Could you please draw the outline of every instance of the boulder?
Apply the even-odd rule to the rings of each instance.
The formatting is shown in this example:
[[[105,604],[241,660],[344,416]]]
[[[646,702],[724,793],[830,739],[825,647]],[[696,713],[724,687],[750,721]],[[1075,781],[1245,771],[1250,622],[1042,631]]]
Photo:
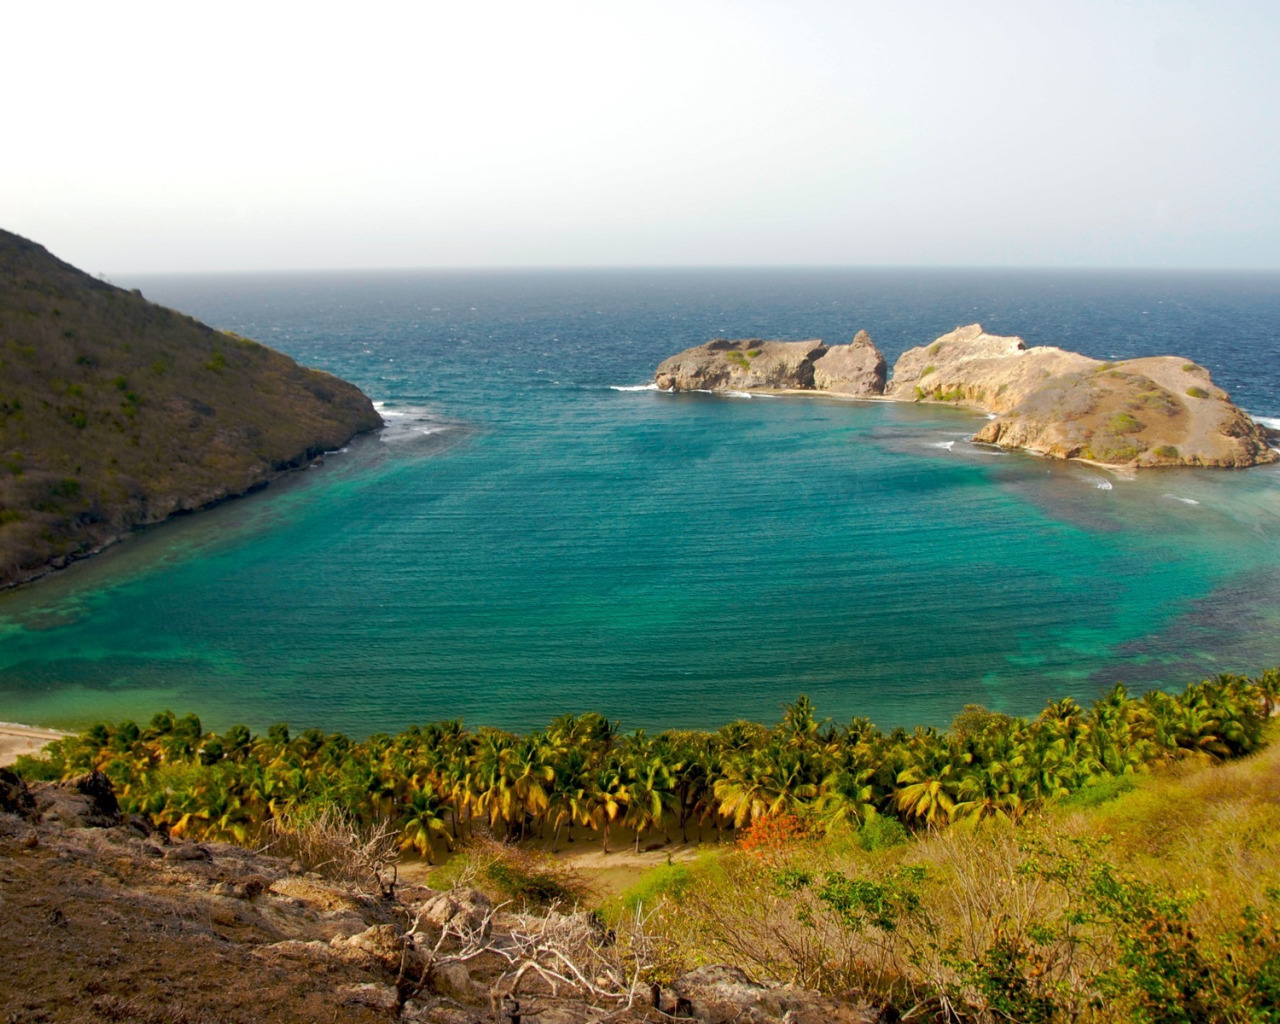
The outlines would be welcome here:
[[[715,1024],[738,1022],[745,1024],[861,1024],[877,1024],[882,1018],[881,1012],[867,1004],[841,1001],[814,991],[790,985],[764,984],[753,981],[740,968],[723,965],[707,965],[681,976],[670,987],[655,993],[656,1009],[669,1016],[683,1017]]]
[[[393,970],[399,968],[406,943],[404,938],[395,926],[390,924],[375,924],[358,933],[348,936],[336,935],[330,942],[330,947],[344,957],[371,961]]]
[[[121,815],[111,782],[102,772],[93,771],[62,782],[36,785],[32,791],[37,812],[43,820],[54,821],[71,828],[98,828],[111,827],[120,823]]]
[[[24,780],[9,768],[0,767],[0,811],[25,817],[31,817],[35,810],[35,802]]]
[[[886,378],[886,361],[865,330],[860,330],[848,346],[833,346],[813,362],[814,389],[852,396],[880,396],[884,393]]]
[[[337,991],[342,1002],[349,1005],[359,1005],[382,1011],[394,1011],[398,1009],[400,1000],[396,989],[389,985],[373,983],[364,983],[344,986]]]
[[[480,929],[483,935],[489,934],[493,909],[492,901],[480,891],[472,889],[458,889],[447,892],[442,892],[420,903],[413,905],[412,910],[422,923],[433,925],[438,928],[452,927],[455,931],[474,932]]]

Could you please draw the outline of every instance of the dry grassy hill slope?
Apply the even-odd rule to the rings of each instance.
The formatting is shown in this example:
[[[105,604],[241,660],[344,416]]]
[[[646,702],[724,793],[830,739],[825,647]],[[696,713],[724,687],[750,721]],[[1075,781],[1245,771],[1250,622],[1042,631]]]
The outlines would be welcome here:
[[[370,401],[357,387],[249,340],[227,334],[92,277],[59,260],[37,244],[0,229],[0,586],[22,582],[97,550],[136,528],[258,488],[275,476],[382,424]]]

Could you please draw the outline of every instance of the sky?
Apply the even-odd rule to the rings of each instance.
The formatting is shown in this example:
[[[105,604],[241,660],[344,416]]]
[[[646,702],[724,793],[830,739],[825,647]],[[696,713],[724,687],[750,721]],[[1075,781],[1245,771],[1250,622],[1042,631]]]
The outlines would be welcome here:
[[[0,223],[92,273],[505,266],[833,265],[1280,268],[1280,4],[1272,0],[842,1],[703,0],[357,3],[63,3],[13,3],[5,9],[5,76],[9,91],[0,146]]]

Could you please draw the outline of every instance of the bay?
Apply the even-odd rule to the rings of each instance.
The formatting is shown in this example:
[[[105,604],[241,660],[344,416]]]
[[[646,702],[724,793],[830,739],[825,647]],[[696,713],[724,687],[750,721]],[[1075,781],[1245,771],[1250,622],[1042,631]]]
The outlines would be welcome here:
[[[848,339],[865,327],[889,359],[964,322],[1109,359],[1172,352],[1200,362],[1255,416],[1280,417],[1280,274],[1237,274],[855,270],[412,272],[147,277],[121,283],[215,325],[262,341],[357,383],[382,404],[390,428],[252,497],[164,525],[35,586],[0,595],[0,719],[59,725],[195,710],[211,728],[282,720],[361,735],[443,717],[527,730],[565,711],[599,710],[631,727],[712,727],[735,718],[776,719],[781,703],[805,692],[832,718],[867,715],[883,726],[946,722],[967,702],[1024,714],[1067,692],[1086,699],[1120,679],[1141,690],[1224,671],[1257,672],[1280,661],[1280,471],[1155,471],[1130,478],[968,444],[982,418],[956,410],[815,398],[734,398],[639,391],[663,356],[713,336]]]

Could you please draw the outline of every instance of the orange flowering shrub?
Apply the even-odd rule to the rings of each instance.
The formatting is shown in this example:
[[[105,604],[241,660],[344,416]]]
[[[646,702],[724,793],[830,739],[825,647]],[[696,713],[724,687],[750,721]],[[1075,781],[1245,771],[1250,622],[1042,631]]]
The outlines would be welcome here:
[[[741,832],[737,840],[738,849],[759,860],[771,860],[817,838],[817,834],[811,822],[797,814],[782,813],[778,814],[766,814],[752,821],[750,825]]]

